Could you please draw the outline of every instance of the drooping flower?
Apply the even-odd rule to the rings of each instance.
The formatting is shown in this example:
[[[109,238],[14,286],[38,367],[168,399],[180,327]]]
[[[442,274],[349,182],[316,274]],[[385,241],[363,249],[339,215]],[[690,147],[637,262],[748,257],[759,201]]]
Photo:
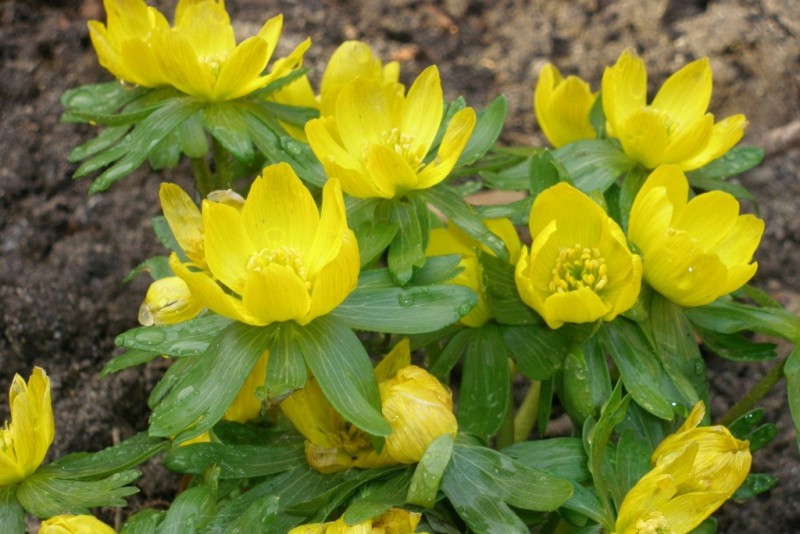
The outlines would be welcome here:
[[[731,497],[747,476],[752,461],[748,442],[735,439],[726,428],[721,426],[697,427],[704,415],[704,408],[701,401],[695,406],[688,419],[676,433],[667,436],[656,449],[651,457],[653,469],[644,475],[626,495],[620,507],[615,529],[616,534],[639,534],[660,533],[685,534],[693,529]]]
[[[332,522],[308,524],[296,527],[289,531],[289,534],[413,534],[421,518],[421,514],[398,508],[391,508],[376,518],[368,519],[353,525],[348,525],[342,517]]]
[[[753,215],[739,215],[739,202],[730,194],[720,191],[712,191],[698,195],[687,202],[689,191],[688,180],[677,166],[666,165],[658,168],[648,177],[633,203],[628,232],[630,241],[638,247],[643,257],[645,279],[656,290],[677,304],[690,307],[704,305],[741,287],[755,274],[758,265],[752,259],[764,229],[764,222]]]
[[[344,192],[359,198],[394,198],[412,190],[429,188],[441,182],[452,170],[472,133],[476,120],[475,111],[468,107],[455,114],[450,121],[435,157],[427,163],[425,159],[434,141],[443,116],[443,96],[437,67],[431,66],[424,70],[410,88],[406,96],[381,82],[357,77],[342,88],[337,97],[334,114],[307,122],[306,128],[309,144],[330,177],[340,179]]]
[[[646,104],[647,76],[644,62],[629,48],[622,53],[614,66],[606,68],[602,81],[602,99],[609,135],[619,139],[626,154],[650,170],[664,163],[677,164],[683,170],[692,170],[722,156],[742,138],[746,124],[745,115],[737,114],[715,123],[713,115],[707,112],[712,90],[712,75],[708,57],[690,63],[671,75],[661,87],[651,104]]]
[[[348,83],[356,78],[361,78],[396,93],[402,96],[403,88],[398,82],[399,76],[399,63],[395,61],[383,65],[380,59],[374,53],[368,44],[358,41],[344,41],[332,54],[327,64],[322,77],[320,88],[320,108],[322,117],[335,115],[336,109],[336,103],[340,92]]]
[[[19,374],[15,375],[9,391],[9,399],[11,422],[0,428],[0,486],[14,484],[20,482],[33,473],[43,461],[54,437],[54,424],[50,392],[50,382],[43,368],[35,367],[27,383]]]
[[[576,76],[568,76],[565,80],[558,69],[548,62],[540,71],[538,80],[534,93],[533,103],[536,116],[539,125],[549,142],[557,148],[574,141],[596,138],[596,133],[591,124],[589,115],[597,93],[592,93],[588,83]]]
[[[185,282],[177,276],[170,276],[153,281],[148,289],[144,301],[140,307],[138,315],[139,323],[145,326],[173,324],[189,320],[195,317],[204,309],[204,305],[193,296]]]
[[[565,323],[585,323],[600,320],[609,321],[633,306],[640,291],[642,267],[640,257],[630,252],[624,235],[618,224],[605,213],[602,208],[579,190],[565,183],[560,183],[542,192],[536,199],[530,213],[529,226],[533,241],[530,252],[524,247],[515,272],[516,285],[523,301],[539,313],[551,328],[558,328]]]
[[[39,530],[39,534],[115,534],[115,530],[105,523],[90,515],[70,515],[66,514],[52,517],[42,522]]]
[[[295,392],[280,404],[283,413],[306,438],[306,459],[312,467],[324,473],[334,472],[353,467],[367,468],[419,461],[430,442],[445,434],[456,435],[457,423],[454,415],[451,395],[437,379],[421,368],[410,364],[410,352],[408,340],[404,339],[375,367],[375,374],[378,382],[382,405],[382,414],[393,428],[380,453],[375,450],[369,435],[342,419],[325,398],[316,380],[311,378],[304,388]]]
[[[174,253],[169,260],[174,273],[185,281],[193,295],[209,309],[219,314],[251,325],[262,326],[273,322],[293,320],[303,325],[333,310],[355,288],[360,268],[358,248],[354,234],[347,226],[344,203],[339,182],[335,179],[329,179],[323,190],[322,212],[318,211],[312,196],[288,164],[283,163],[265,167],[262,175],[255,180],[241,209],[221,202],[204,201],[202,207],[203,250],[208,270],[192,270],[196,265],[182,263]]]
[[[468,314],[461,318],[460,323],[470,327],[480,327],[490,319],[491,315],[486,301],[482,270],[476,252],[478,248],[485,253],[495,255],[490,249],[470,237],[453,224],[448,224],[447,228],[436,228],[431,231],[426,256],[435,256],[455,254],[459,254],[462,258],[458,265],[464,270],[447,283],[465,286],[473,290],[478,296],[477,304]],[[482,221],[491,232],[502,239],[509,253],[509,260],[512,264],[516,264],[519,258],[521,250],[521,244],[513,224],[507,219],[492,219]]]
[[[170,28],[164,16],[140,0],[104,0],[108,17],[108,27],[97,21],[89,22],[90,34],[101,64],[119,79],[148,87],[170,85],[185,93],[210,101],[222,101],[240,98],[284,76],[302,64],[302,56],[311,44],[309,40],[302,42],[287,57],[277,60],[268,74],[262,74],[274,52],[282,27],[282,16],[278,15],[267,21],[256,35],[238,44],[223,0],[180,0],[176,6],[174,26]]]

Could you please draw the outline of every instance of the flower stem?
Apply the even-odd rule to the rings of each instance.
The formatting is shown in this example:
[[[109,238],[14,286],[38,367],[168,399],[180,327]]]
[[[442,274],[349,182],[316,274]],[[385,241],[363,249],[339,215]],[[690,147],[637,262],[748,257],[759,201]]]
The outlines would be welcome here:
[[[207,161],[204,157],[200,157],[196,158],[190,158],[191,167],[195,178],[195,188],[203,199],[215,188],[213,187],[214,180]]]
[[[532,381],[530,386],[514,418],[514,443],[525,441],[530,434],[536,422],[538,415],[539,403],[539,399],[541,391],[541,381]]]
[[[780,380],[784,376],[783,371],[788,357],[784,357],[763,377],[723,416],[718,420],[718,424],[726,426],[750,411],[759,401],[763,399]]]
[[[217,139],[212,137],[214,165],[214,190],[220,190],[231,189],[233,180],[232,156],[221,144]]]

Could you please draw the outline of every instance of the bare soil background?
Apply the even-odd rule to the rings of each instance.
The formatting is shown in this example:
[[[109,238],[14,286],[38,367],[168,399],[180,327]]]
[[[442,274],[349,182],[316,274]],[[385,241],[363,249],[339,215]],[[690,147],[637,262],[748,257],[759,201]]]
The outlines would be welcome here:
[[[710,56],[715,80],[712,111],[720,118],[742,111],[751,122],[744,143],[767,148],[766,163],[740,180],[759,200],[767,228],[757,258],[761,266],[755,282],[796,312],[800,311],[800,180],[800,2],[793,0],[464,0],[308,1],[228,0],[228,8],[241,38],[254,34],[267,18],[281,11],[285,20],[279,55],[310,35],[314,44],[305,58],[317,81],[328,56],[342,40],[365,39],[385,59],[400,59],[403,81],[410,82],[427,64],[439,64],[447,97],[463,95],[472,106],[482,107],[502,92],[509,98],[510,110],[503,141],[512,144],[544,144],[531,109],[532,90],[539,68],[549,60],[566,73],[579,75],[598,88],[603,66],[612,64],[623,48],[635,47],[646,60],[653,89],[678,67],[701,56]],[[189,185],[187,166],[159,174],[144,167],[104,194],[88,197],[88,181],[71,181],[75,167],[67,162],[68,151],[91,135],[88,127],[59,123],[61,93],[68,88],[112,79],[97,64],[86,30],[86,20],[105,18],[100,0],[0,0],[0,365],[1,419],[7,418],[5,394],[15,371],[27,377],[33,365],[44,365],[52,379],[57,431],[51,456],[104,447],[147,427],[146,397],[164,370],[160,362],[99,381],[98,372],[114,352],[113,336],[136,325],[137,310],[148,284],[144,278],[122,286],[121,279],[143,259],[162,252],[148,222],[158,213],[157,186],[166,179]],[[762,404],[781,433],[769,447],[756,453],[753,471],[770,473],[781,479],[777,488],[744,504],[729,504],[718,514],[721,532],[800,532],[800,462],[782,382]],[[745,365],[709,358],[714,416],[720,416],[770,365]],[[139,483],[142,493],[132,499],[132,506],[152,505],[175,494],[177,477],[151,465]],[[175,1],[151,2],[171,14]]]

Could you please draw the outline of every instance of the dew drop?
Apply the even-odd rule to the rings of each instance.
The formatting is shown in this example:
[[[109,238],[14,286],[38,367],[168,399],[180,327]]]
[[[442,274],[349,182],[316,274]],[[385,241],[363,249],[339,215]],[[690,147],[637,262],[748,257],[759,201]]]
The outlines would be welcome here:
[[[401,307],[408,307],[414,304],[414,296],[410,294],[404,292],[399,296],[398,301]]]

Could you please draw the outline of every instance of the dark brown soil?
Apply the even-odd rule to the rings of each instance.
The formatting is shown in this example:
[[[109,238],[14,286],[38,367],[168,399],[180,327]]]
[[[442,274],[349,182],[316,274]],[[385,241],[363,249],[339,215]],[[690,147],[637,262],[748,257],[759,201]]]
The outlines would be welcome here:
[[[762,167],[741,179],[759,199],[767,228],[758,258],[761,267],[755,281],[795,311],[800,311],[800,219],[797,215],[800,195],[800,3],[790,0],[500,0],[489,2],[470,0],[306,1],[228,0],[240,36],[252,35],[266,18],[282,10],[286,21],[279,54],[309,35],[315,43],[306,58],[317,81],[324,61],[342,39],[368,40],[382,57],[401,60],[404,81],[409,81],[427,64],[438,63],[448,97],[463,94],[472,105],[481,107],[503,92],[511,105],[504,141],[515,144],[542,144],[531,109],[532,88],[540,66],[551,60],[565,73],[577,73],[597,87],[604,66],[612,63],[624,47],[635,47],[647,62],[650,79],[658,83],[687,61],[709,55],[716,80],[711,110],[720,117],[743,111],[751,122],[744,143],[766,147],[769,155]],[[121,279],[143,259],[161,252],[148,220],[159,212],[157,193],[159,181],[170,179],[188,185],[187,167],[159,174],[142,168],[106,193],[89,198],[87,181],[72,182],[73,165],[66,161],[69,150],[90,136],[88,127],[59,123],[59,96],[67,88],[111,79],[98,65],[87,35],[86,20],[104,18],[100,0],[5,0],[0,3],[0,303],[0,391],[6,392],[14,371],[27,376],[34,364],[45,366],[52,379],[57,432],[52,454],[98,449],[147,427],[146,396],[161,374],[163,363],[132,370],[102,381],[96,375],[114,351],[113,336],[136,325],[137,309],[148,283],[143,279],[122,286]],[[800,463],[782,383],[762,404],[781,432],[773,444],[755,455],[754,471],[771,473],[781,479],[779,487],[743,505],[731,504],[719,513],[720,532],[800,532]],[[713,359],[709,362],[715,394],[712,408],[720,416],[769,366],[739,365]],[[169,497],[177,484],[173,476],[154,468],[145,471],[136,505]],[[175,2],[153,2],[170,12]],[[0,420],[8,414],[3,400]]]

